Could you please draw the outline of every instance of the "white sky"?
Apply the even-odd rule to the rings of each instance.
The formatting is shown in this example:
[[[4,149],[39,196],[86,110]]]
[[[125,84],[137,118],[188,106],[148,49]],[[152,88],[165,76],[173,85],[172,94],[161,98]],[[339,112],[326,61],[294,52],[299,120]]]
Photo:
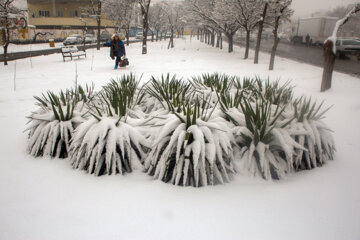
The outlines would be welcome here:
[[[345,6],[351,3],[353,3],[360,2],[360,0],[293,0],[292,3],[292,9],[296,12],[293,14],[297,17],[301,17],[316,12],[320,10],[330,10],[338,6]]]

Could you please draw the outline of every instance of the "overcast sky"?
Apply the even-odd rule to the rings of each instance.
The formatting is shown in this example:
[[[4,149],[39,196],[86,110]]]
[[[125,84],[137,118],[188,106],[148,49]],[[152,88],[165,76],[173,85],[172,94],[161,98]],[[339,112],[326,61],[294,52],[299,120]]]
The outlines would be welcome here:
[[[320,10],[330,10],[336,7],[337,6],[344,6],[349,4],[352,3],[360,2],[360,0],[293,0],[292,3],[292,7],[295,11],[294,15],[297,17],[301,17],[304,16],[309,15]]]

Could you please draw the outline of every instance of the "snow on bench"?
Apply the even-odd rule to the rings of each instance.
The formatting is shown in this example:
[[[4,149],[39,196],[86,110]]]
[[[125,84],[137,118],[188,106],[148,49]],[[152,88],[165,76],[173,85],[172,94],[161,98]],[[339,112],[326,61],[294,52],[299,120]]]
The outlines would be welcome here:
[[[80,56],[85,56],[86,59],[86,52],[84,51],[79,51],[79,49],[75,46],[68,46],[66,47],[62,47],[61,50],[63,58],[64,63],[65,62],[65,58],[68,57],[72,60],[74,56],[80,58]]]

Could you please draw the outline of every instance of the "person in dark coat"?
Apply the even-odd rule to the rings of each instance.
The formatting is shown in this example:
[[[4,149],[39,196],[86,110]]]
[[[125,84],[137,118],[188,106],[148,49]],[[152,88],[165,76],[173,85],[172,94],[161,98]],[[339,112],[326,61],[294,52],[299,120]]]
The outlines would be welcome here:
[[[110,57],[113,59],[115,59],[115,67],[113,68],[117,69],[121,61],[121,57],[126,55],[124,42],[121,40],[118,34],[114,34],[111,41],[104,44],[104,46],[106,46],[110,47]]]

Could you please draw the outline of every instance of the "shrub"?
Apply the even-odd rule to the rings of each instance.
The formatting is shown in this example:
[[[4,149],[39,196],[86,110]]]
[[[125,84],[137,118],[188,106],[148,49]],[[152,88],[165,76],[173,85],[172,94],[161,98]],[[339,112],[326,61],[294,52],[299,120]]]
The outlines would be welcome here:
[[[229,173],[234,173],[233,160],[233,139],[230,130],[222,118],[212,117],[215,108],[210,108],[210,101],[196,99],[196,100],[180,98],[180,104],[177,99],[169,99],[165,96],[165,100],[172,111],[172,113],[162,128],[151,151],[145,161],[145,168],[150,175],[165,182],[169,182],[175,185],[197,187],[227,182],[230,180]],[[174,100],[178,105],[176,108],[173,104]]]
[[[297,149],[295,155],[294,166],[296,170],[307,169],[311,169],[321,165],[328,160],[332,160],[336,148],[331,134],[331,130],[321,120],[325,113],[330,109],[321,110],[323,102],[319,105],[318,105],[309,98],[302,97],[294,101],[293,106],[295,121],[290,126],[290,130],[296,142],[303,146],[307,150]]]
[[[59,95],[49,91],[47,94],[40,97],[35,97],[37,104],[40,108],[29,116],[31,125],[25,130],[29,132],[28,152],[35,157],[46,155],[53,157],[66,158],[68,155],[70,141],[74,129],[84,120],[82,114],[84,102],[88,101],[91,97],[93,92],[93,87],[86,86],[86,90],[80,86],[73,90],[61,91]]]
[[[123,174],[127,172],[132,172],[134,167],[141,167],[141,164],[147,150],[148,143],[138,131],[131,125],[132,119],[129,115],[129,111],[136,103],[137,89],[139,81],[136,80],[135,76],[131,74],[123,77],[117,80],[113,80],[107,85],[103,89],[100,93],[96,103],[90,105],[89,113],[93,116],[91,118],[80,125],[76,130],[70,147],[71,153],[71,159],[73,167],[85,170],[89,173],[97,176],[105,174],[114,174],[118,173]]]

